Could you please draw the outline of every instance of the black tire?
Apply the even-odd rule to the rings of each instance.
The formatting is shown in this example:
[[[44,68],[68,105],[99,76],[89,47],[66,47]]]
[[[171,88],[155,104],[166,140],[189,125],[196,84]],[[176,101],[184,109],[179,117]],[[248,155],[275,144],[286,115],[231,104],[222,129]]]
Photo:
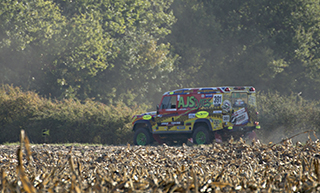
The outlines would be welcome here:
[[[192,137],[193,139],[193,143],[198,144],[207,144],[211,143],[211,136],[207,128],[203,126],[199,126],[197,127],[196,127]]]
[[[143,128],[137,128],[139,129],[135,130],[134,137],[134,144],[137,145],[148,145],[152,143],[153,141],[153,139],[150,133],[147,129]]]

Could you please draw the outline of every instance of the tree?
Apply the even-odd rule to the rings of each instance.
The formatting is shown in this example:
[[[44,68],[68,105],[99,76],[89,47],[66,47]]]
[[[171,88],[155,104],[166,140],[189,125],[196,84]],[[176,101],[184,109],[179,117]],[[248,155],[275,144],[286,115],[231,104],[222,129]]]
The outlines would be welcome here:
[[[150,95],[161,90],[169,72],[173,70],[174,57],[170,55],[170,44],[164,41],[164,37],[170,33],[170,28],[175,20],[170,9],[171,1],[164,2],[159,0],[154,1],[144,0],[129,1],[105,0],[86,0],[72,1],[62,0],[34,1],[30,2],[24,0],[20,1],[1,1],[0,16],[4,22],[0,27],[2,33],[0,47],[2,56],[7,55],[16,55],[11,58],[1,57],[0,61],[1,67],[1,72],[5,72],[2,77],[2,83],[13,83],[21,86],[25,89],[33,89],[43,95],[60,98],[76,97],[80,99],[93,98],[108,103],[121,99],[120,95],[129,102],[135,97],[142,96],[148,92]],[[11,72],[12,76],[8,76],[7,72]]]
[[[176,0],[172,6],[178,22],[173,26],[172,34],[168,36],[168,40],[172,45],[174,51],[182,57],[178,64],[180,84],[189,86],[234,85],[253,85],[262,90],[272,89],[287,93],[300,91],[311,83],[316,84],[315,78],[312,81],[312,72],[317,72],[317,68],[308,68],[316,65],[311,65],[310,55],[317,55],[317,41],[319,13],[319,1],[313,0],[307,1],[297,0],[267,1],[248,0],[244,1],[238,0],[199,1],[181,0]],[[313,64],[317,63],[316,57],[312,57]],[[311,89],[308,94],[312,99],[311,92],[316,90]],[[307,68],[304,60],[309,62]]]
[[[0,17],[1,21],[0,26],[0,79],[2,84],[9,83],[21,86],[26,89],[37,89],[41,88],[37,85],[43,81],[43,69],[46,64],[42,62],[43,53],[42,50],[48,50],[51,43],[56,41],[56,35],[60,33],[65,22],[59,11],[55,5],[48,1],[41,0],[37,1],[31,1],[23,0],[19,1],[15,0],[5,0],[0,2]]]

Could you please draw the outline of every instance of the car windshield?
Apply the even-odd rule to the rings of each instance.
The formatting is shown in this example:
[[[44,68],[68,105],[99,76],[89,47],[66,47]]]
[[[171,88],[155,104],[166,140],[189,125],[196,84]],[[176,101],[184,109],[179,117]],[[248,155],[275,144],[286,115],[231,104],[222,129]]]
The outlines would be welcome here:
[[[246,107],[248,102],[248,100],[247,93],[241,92],[233,92],[232,95],[232,106],[235,107]]]

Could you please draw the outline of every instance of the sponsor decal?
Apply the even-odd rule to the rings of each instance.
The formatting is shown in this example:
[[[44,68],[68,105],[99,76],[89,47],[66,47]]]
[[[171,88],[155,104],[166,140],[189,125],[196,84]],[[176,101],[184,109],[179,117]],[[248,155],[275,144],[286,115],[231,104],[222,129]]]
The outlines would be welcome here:
[[[199,90],[198,93],[201,94],[211,93],[215,93],[219,90],[207,89],[205,90]]]
[[[194,115],[198,118],[205,118],[210,114],[206,111],[200,111],[198,112]]]
[[[217,94],[213,96],[213,105],[216,106],[220,106],[222,104],[222,100],[223,100],[222,94]]]
[[[239,110],[234,112],[233,115],[237,116],[244,113],[245,111],[246,113],[246,109],[244,108],[243,108],[239,109]]]
[[[144,115],[142,118],[145,120],[149,120],[153,117],[150,115]]]
[[[175,91],[174,95],[175,94],[187,94],[191,91],[189,90],[178,90],[180,91]]]
[[[213,94],[207,94],[206,93],[205,98],[212,98],[213,96]]]
[[[220,120],[215,120],[217,119],[213,120],[214,128],[214,129],[218,128],[221,122]]]
[[[213,111],[213,114],[221,114],[223,112],[220,110],[215,110],[217,111]]]
[[[177,129],[185,129],[185,126],[177,126]]]
[[[241,106],[245,105],[244,101],[240,99],[236,99],[235,103],[233,104],[236,106]]]
[[[225,100],[223,101],[222,110],[223,110],[227,112],[230,111],[231,107],[231,102],[229,100]]]
[[[188,118],[191,119],[196,117],[195,113],[190,113],[192,114],[188,114]]]
[[[171,126],[180,125],[184,125],[184,122],[161,122],[157,123],[158,125],[159,126]]]
[[[230,122],[230,116],[228,115],[224,115],[222,116],[223,122]]]
[[[241,125],[245,124],[249,121],[249,117],[246,109],[244,108],[243,108],[239,110],[235,112],[234,112],[231,118],[231,123],[233,123],[235,125]]]
[[[180,97],[179,101],[178,108],[182,107],[185,108],[192,108],[197,107],[195,108],[206,107],[210,107],[211,103],[210,105],[210,99],[208,99],[204,98],[199,100],[195,97],[193,96],[189,96],[188,95],[187,100],[185,104],[184,97]]]

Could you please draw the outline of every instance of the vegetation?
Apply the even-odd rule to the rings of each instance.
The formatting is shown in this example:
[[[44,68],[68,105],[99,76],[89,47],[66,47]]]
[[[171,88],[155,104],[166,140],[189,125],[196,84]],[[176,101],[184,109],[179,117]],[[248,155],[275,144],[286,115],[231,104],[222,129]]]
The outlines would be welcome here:
[[[177,21],[172,28],[172,32],[167,38],[180,58],[175,64],[178,76],[176,82],[183,86],[226,85],[255,85],[259,90],[268,91],[278,91],[282,94],[301,93],[306,99],[318,99],[319,91],[319,31],[320,17],[319,0],[234,0],[197,1],[187,0],[175,0],[172,6]]]
[[[33,92],[23,92],[18,88],[5,85],[0,91],[0,143],[11,142],[15,142],[19,140],[18,132],[22,129],[24,129],[33,143],[40,143],[44,142],[51,143],[64,143],[71,142],[86,143],[121,144],[132,143],[131,118],[133,114],[140,113],[146,110],[142,107],[130,108],[120,102],[115,106],[111,105],[107,106],[99,102],[95,102],[89,99],[84,102],[72,99],[66,99],[61,101],[46,99]],[[43,130],[49,130],[49,135],[43,135]]]
[[[289,96],[284,96],[277,93],[258,93],[258,102],[259,120],[263,128],[260,132],[260,136],[267,139],[271,135],[283,135],[288,137],[303,131],[313,130],[319,134],[320,114],[319,101],[314,101],[306,100],[299,96],[292,94]]]
[[[17,142],[19,138],[18,134],[22,128],[26,131],[32,143],[77,143],[122,144],[133,143],[132,139],[133,135],[131,121],[132,115],[146,111],[147,106],[136,106],[131,108],[120,102],[115,105],[108,105],[88,99],[83,102],[75,99],[65,99],[60,101],[44,98],[33,92],[23,92],[17,87],[5,85],[0,89],[0,143]],[[307,101],[298,96],[292,95],[288,97],[272,93],[264,94],[259,92],[258,96],[259,112],[259,118],[263,127],[259,134],[265,137],[271,134],[277,133],[277,129],[281,127],[285,134],[290,135],[303,130],[314,130],[319,132],[318,126],[320,123],[320,113],[319,102],[315,101]],[[42,134],[49,129],[49,135]]]
[[[7,87],[1,90],[15,90],[16,97],[3,91],[1,105],[1,121],[0,130],[6,132],[7,142],[15,132],[8,131],[34,127],[38,134],[44,127],[52,130],[57,129],[55,140],[83,141],[74,134],[77,128],[87,128],[89,141],[104,142],[104,138],[98,139],[100,129],[111,123],[120,128],[119,123],[112,116],[129,116],[136,104],[150,105],[155,106],[164,91],[186,87],[192,87],[226,85],[252,85],[264,93],[260,97],[263,102],[261,122],[273,128],[286,122],[290,122],[286,128],[291,131],[293,127],[306,127],[303,121],[316,128],[318,112],[318,104],[313,100],[318,100],[320,83],[319,68],[320,0],[195,0],[130,0],[126,1],[112,0],[40,0],[36,1],[22,0],[2,0],[0,4],[0,84],[4,85],[8,84],[21,89]],[[114,121],[109,123],[108,117]],[[278,109],[282,112],[280,118]],[[289,119],[282,119],[282,115]],[[30,139],[34,135],[29,133]]]
[[[165,1],[157,0],[153,1],[143,0],[136,1],[82,0],[77,1],[61,0],[42,0],[38,1],[20,0],[5,0],[0,3],[0,58],[0,81],[4,84],[13,84],[21,87],[25,90],[35,90],[44,96],[50,96],[58,99],[75,98],[82,100],[93,98],[106,104],[113,104],[122,99],[129,105],[136,96],[145,102],[142,97],[145,93],[159,91],[163,84],[168,78],[168,72],[173,71],[173,63],[175,59],[169,51],[170,44],[158,42],[170,32],[170,27],[175,20],[172,11],[168,9],[172,1]]]

